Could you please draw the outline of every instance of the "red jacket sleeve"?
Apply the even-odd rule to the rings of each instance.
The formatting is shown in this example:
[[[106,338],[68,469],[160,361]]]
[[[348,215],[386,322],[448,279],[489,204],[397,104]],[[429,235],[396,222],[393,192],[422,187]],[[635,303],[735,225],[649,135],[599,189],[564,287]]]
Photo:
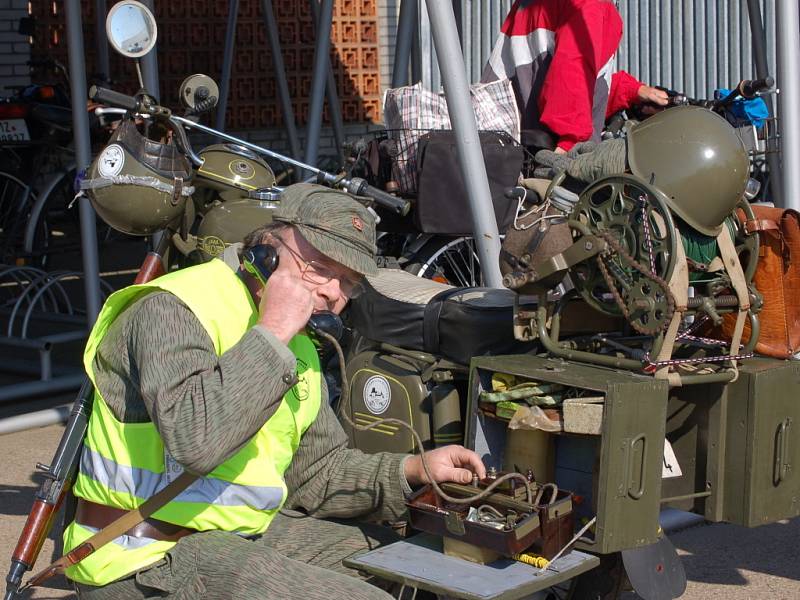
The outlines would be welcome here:
[[[627,109],[638,102],[638,90],[644,84],[623,70],[613,73],[612,79],[608,105],[607,104],[606,118],[621,110]]]
[[[615,53],[622,34],[622,20],[612,3],[598,2],[584,5],[572,15],[556,30],[554,54],[539,96],[540,122],[554,132],[559,139],[558,146],[566,150],[572,148],[576,143],[590,139],[593,131],[592,107],[597,76],[599,71]]]

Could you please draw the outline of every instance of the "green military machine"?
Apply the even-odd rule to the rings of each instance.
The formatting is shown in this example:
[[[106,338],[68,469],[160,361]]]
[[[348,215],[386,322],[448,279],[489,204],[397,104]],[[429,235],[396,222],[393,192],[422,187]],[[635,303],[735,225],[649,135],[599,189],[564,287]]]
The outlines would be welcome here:
[[[753,357],[763,298],[753,284],[759,253],[759,236],[741,224],[755,219],[747,198],[749,160],[731,125],[708,107],[672,108],[630,129],[626,148],[629,173],[600,174],[577,195],[560,186],[561,180],[525,182],[537,199],[521,207],[503,255],[505,289],[457,288],[385,268],[351,306],[345,393],[338,404],[353,446],[366,451],[412,452],[448,444],[462,443],[480,453],[489,471],[487,479],[418,490],[408,499],[410,528],[424,533],[353,559],[352,565],[385,578],[447,597],[514,600],[561,585],[573,599],[599,595],[587,576],[608,557],[620,552],[634,589],[646,600],[670,599],[682,595],[686,577],[658,522],[661,509],[672,507],[751,528],[800,514],[800,448],[795,431],[800,409],[796,398],[800,363]],[[403,214],[407,204],[354,178],[330,174],[201,125],[189,118],[215,105],[216,86],[205,76],[193,75],[181,85],[188,117],[176,117],[143,92],[134,98],[98,89],[92,96],[130,111],[111,145],[100,154],[83,185],[100,215],[113,227],[139,236],[167,228],[167,243],[186,256],[207,260],[267,220],[279,197],[275,175],[259,155],[275,157],[316,174],[323,181]],[[26,540],[44,539],[69,482],[84,434],[90,387],[86,386],[74,414],[51,474],[13,560],[7,597],[12,597],[41,547]],[[132,117],[145,114],[174,133],[157,141],[145,138]],[[226,141],[194,154],[183,127],[195,128]],[[728,338],[713,338],[715,329],[727,322]]]
[[[359,337],[351,350],[349,414],[361,426],[391,415],[411,423],[428,447],[450,443],[464,431],[464,444],[476,450],[493,472],[526,474],[532,488],[568,490],[575,536],[553,554],[544,525],[534,553],[553,561],[544,575],[491,586],[492,571],[464,565],[456,556],[480,563],[513,555],[509,551],[486,555],[490,535],[470,536],[468,524],[474,516],[452,503],[425,496],[426,519],[414,519],[415,499],[411,499],[412,524],[426,533],[419,542],[403,541],[401,549],[376,551],[356,561],[361,568],[411,586],[463,598],[520,598],[574,577],[598,564],[589,558],[620,552],[634,589],[644,598],[676,598],[684,592],[685,575],[658,522],[661,509],[673,508],[696,513],[707,519],[752,527],[800,515],[800,477],[794,468],[800,457],[793,426],[800,414],[796,396],[800,377],[800,363],[753,356],[763,298],[753,284],[760,239],[740,223],[755,218],[746,199],[748,158],[741,142],[727,122],[707,108],[688,107],[666,111],[629,131],[629,163],[634,173],[603,176],[575,195],[557,187],[560,181],[526,183],[541,192],[540,202],[528,210],[536,226],[527,239],[504,257],[506,290],[458,289],[430,282],[416,284],[396,271],[370,279],[371,290],[351,308],[351,322]],[[398,428],[378,427],[369,431],[350,430],[355,445],[370,451],[413,448],[410,436]],[[528,510],[543,519],[549,505],[546,490]],[[432,563],[472,584],[456,584],[436,575]],[[534,231],[561,230],[555,243],[544,244]],[[714,339],[714,329],[727,321],[732,332],[727,339]],[[516,521],[501,509],[509,536],[516,533]],[[453,537],[476,548],[453,550]],[[673,149],[657,161],[656,144]],[[398,567],[401,554],[419,565]],[[508,506],[508,499],[492,496],[498,507]]]

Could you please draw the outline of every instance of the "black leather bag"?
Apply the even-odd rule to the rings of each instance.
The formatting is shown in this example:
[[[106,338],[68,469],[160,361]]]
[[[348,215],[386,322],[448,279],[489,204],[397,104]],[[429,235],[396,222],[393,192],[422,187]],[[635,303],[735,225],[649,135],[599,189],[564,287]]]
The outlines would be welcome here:
[[[458,161],[454,134],[452,129],[428,132],[420,138],[417,155],[418,167],[418,193],[414,211],[415,226],[424,233],[455,235],[472,235],[473,227],[465,186]],[[523,165],[524,151],[509,135],[499,132],[481,131],[479,135],[498,227],[501,233],[512,223],[517,206],[516,201],[507,199],[504,194],[507,189],[516,185]]]

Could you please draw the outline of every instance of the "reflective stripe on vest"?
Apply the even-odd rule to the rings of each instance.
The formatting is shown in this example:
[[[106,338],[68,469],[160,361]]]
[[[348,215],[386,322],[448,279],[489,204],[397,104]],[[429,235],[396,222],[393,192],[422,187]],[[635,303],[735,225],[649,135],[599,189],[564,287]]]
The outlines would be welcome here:
[[[174,524],[200,530],[224,530],[246,535],[263,533],[285,500],[286,488],[283,477],[304,432],[317,416],[321,401],[321,389],[319,361],[313,345],[306,336],[297,336],[288,345],[297,358],[298,384],[286,394],[272,417],[236,454],[185,490],[152,516]],[[97,389],[80,465],[73,491],[75,495],[97,503],[124,509],[135,508],[178,476],[183,469],[166,451],[153,423],[122,423],[116,419]],[[111,325],[123,310],[144,294],[157,290],[169,291],[185,303],[207,331],[219,356],[229,349],[256,323],[257,310],[247,289],[236,274],[220,260],[172,273],[145,285],[128,287],[112,295],[103,307],[87,343],[83,361],[88,374],[94,383],[93,361],[101,341]],[[72,580],[91,585],[104,585],[158,561],[175,543],[121,536],[66,572]],[[65,550],[69,551],[94,533],[93,529],[73,522],[64,531]]]
[[[174,501],[213,504],[221,506],[246,506],[259,510],[268,510],[278,508],[282,505],[284,489],[277,486],[238,485],[224,480],[207,477],[198,479],[176,497]],[[82,474],[119,493],[131,495],[140,498],[149,498],[166,486],[171,479],[164,473],[158,473],[145,469],[117,464],[86,446],[81,456],[80,469]]]

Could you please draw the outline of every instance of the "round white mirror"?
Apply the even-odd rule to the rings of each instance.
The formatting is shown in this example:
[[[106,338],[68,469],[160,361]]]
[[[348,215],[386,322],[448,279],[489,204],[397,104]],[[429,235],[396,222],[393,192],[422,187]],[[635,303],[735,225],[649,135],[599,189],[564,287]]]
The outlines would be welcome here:
[[[134,0],[125,0],[114,5],[109,12],[106,21],[106,31],[109,41],[118,53],[133,58],[139,58],[147,54],[155,45],[157,37],[157,28],[154,16],[146,6]]]

